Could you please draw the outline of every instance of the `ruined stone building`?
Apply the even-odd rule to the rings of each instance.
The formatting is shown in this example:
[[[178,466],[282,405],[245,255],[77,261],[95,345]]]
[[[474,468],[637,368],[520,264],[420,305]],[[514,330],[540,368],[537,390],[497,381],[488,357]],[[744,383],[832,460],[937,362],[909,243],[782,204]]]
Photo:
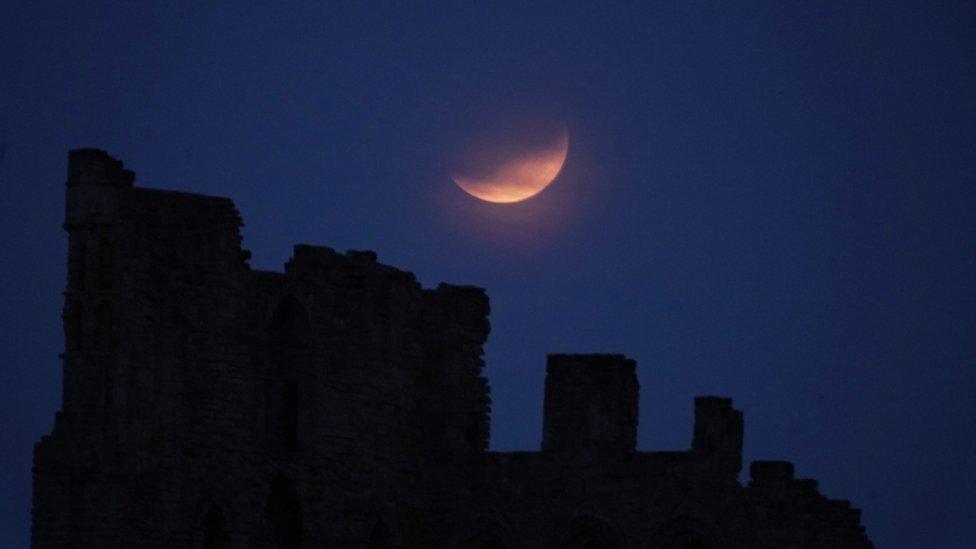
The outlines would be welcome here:
[[[757,548],[870,547],[855,508],[819,494],[816,481],[795,478],[792,463],[771,461],[751,463],[748,482],[740,483],[743,416],[726,397],[696,397],[693,439],[689,451],[637,452],[638,382],[633,361],[617,354],[548,356],[541,452],[490,452],[490,401],[481,350],[489,332],[487,295],[480,288],[444,284],[425,290],[411,274],[377,262],[375,254],[299,244],[281,273],[253,270],[241,245],[241,218],[230,199],[133,187],[135,174],[101,150],[83,149],[70,152],[67,185],[68,278],[64,304],[63,400],[51,433],[35,447],[32,543],[37,548],[253,548],[394,547],[547,548]]]

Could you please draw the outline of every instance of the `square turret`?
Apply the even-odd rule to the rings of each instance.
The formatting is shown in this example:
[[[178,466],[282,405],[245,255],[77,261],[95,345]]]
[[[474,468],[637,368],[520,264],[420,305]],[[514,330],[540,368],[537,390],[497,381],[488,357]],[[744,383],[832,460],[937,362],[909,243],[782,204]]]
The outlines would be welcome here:
[[[548,356],[545,394],[542,450],[548,453],[577,456],[625,455],[636,451],[639,387],[635,370],[635,361],[618,354],[553,354]]]

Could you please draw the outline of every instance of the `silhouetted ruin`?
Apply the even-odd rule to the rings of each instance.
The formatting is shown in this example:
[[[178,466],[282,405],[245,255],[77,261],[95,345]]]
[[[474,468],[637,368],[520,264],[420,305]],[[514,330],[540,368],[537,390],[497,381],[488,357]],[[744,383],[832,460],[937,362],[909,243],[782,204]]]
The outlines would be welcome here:
[[[33,547],[284,548],[313,547],[618,548],[701,548],[870,547],[856,510],[846,501],[825,499],[814,480],[796,479],[790,462],[752,462],[748,484],[739,484],[744,420],[729,398],[697,397],[691,450],[637,453],[638,387],[634,361],[617,354],[548,356],[541,452],[489,452],[490,401],[481,350],[489,332],[487,295],[481,288],[443,284],[424,290],[412,274],[378,263],[373,252],[338,253],[326,247],[298,245],[282,273],[252,270],[240,242],[241,217],[230,199],[133,187],[135,174],[101,150],[83,149],[70,152],[67,185],[68,278],[63,317],[65,334],[63,402],[52,431],[35,446],[32,539]]]

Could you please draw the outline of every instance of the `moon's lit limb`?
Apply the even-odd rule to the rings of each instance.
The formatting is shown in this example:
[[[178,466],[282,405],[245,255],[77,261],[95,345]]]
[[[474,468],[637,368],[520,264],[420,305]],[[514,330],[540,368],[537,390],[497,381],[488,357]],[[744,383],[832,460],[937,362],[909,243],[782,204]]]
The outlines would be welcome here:
[[[485,201],[497,203],[512,203],[525,200],[539,193],[555,180],[564,165],[568,152],[569,141],[568,130],[564,127],[557,142],[553,147],[540,153],[517,158],[503,164],[484,177],[478,178],[453,177],[455,183],[468,194]]]

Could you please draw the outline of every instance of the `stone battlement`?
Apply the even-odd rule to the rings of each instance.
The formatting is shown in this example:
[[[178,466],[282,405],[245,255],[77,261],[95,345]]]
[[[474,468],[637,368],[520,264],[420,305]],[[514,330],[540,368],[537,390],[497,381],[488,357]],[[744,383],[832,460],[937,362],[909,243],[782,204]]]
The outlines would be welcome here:
[[[52,432],[35,446],[32,539],[33,547],[477,547],[870,547],[856,509],[818,494],[815,481],[795,479],[789,462],[754,462],[749,485],[739,484],[744,418],[727,397],[697,397],[691,449],[678,452],[637,452],[639,388],[635,361],[619,354],[552,354],[547,357],[541,452],[489,452],[491,401],[482,348],[490,332],[488,296],[483,288],[448,284],[423,289],[413,274],[379,262],[376,253],[298,244],[281,272],[252,270],[241,244],[241,217],[231,199],[134,187],[135,174],[102,150],[82,149],[69,152],[65,226],[68,236],[68,278],[64,304],[63,401]]]

